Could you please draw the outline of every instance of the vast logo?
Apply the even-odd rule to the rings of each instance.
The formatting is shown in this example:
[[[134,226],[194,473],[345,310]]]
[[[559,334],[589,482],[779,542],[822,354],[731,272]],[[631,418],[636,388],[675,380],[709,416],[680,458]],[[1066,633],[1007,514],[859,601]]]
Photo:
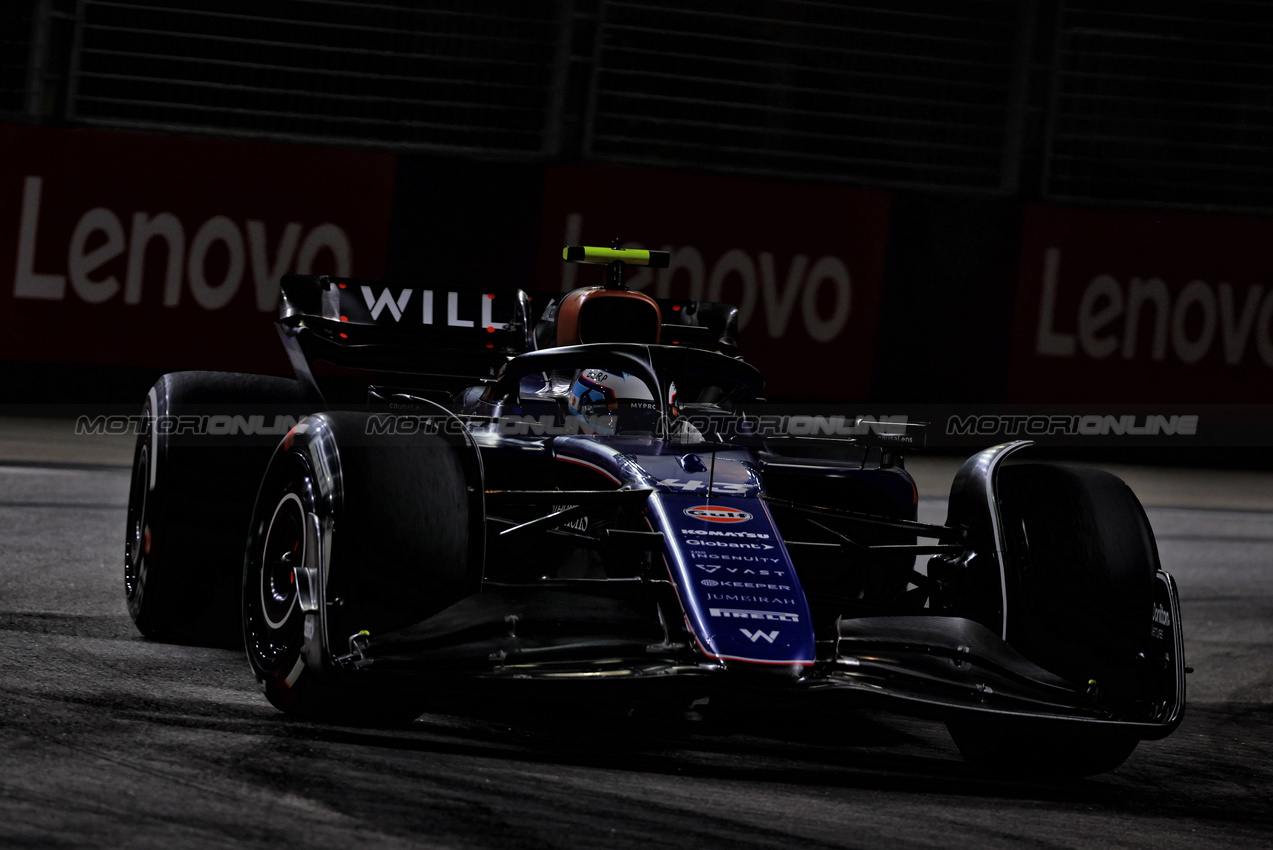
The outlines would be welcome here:
[[[684,509],[683,514],[698,519],[720,523],[736,523],[749,521],[753,518],[752,514],[742,510],[732,508],[706,505],[702,505]]]
[[[758,639],[762,638],[766,640],[769,644],[773,644],[776,638],[780,634],[779,630],[774,630],[770,632],[765,632],[761,630],[757,630],[754,632],[744,628],[739,630],[753,643],[756,643]]]

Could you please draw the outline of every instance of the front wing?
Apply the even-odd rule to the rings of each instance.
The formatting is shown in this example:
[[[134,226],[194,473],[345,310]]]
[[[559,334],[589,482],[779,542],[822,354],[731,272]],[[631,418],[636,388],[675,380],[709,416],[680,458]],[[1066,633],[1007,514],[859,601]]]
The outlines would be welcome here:
[[[962,714],[992,714],[1049,724],[1101,726],[1142,740],[1165,737],[1179,725],[1183,715],[1185,670],[1178,598],[1172,576],[1160,570],[1154,600],[1171,620],[1156,630],[1153,657],[1145,662],[1163,667],[1146,672],[1159,684],[1150,700],[1119,717],[1101,708],[1094,696],[1030,662],[983,625],[961,618],[930,616],[877,617],[839,620],[834,645],[819,645],[819,660],[795,672],[703,658],[672,641],[666,625],[638,602],[607,587],[601,594],[566,585],[528,590],[490,588],[413,627],[380,636],[354,635],[346,653],[328,657],[327,674],[346,679],[391,679],[407,687],[459,686],[558,689],[573,687],[671,692],[685,696],[732,696],[738,698],[820,699],[945,719]]]

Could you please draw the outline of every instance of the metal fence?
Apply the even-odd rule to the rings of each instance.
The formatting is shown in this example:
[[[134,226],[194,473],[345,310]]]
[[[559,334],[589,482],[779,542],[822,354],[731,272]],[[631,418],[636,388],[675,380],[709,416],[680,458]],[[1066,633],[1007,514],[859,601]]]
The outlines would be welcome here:
[[[29,111],[28,96],[32,23],[32,8],[14,4],[0,5],[0,113],[21,114]]]
[[[1164,0],[1135,7],[1098,0],[1066,0],[1060,12],[1044,194],[1057,199],[1121,201],[1179,206],[1273,210],[1273,4],[1265,0]]]
[[[1003,154],[1008,122],[1018,4],[1010,0],[914,4],[870,2],[720,2],[693,0],[659,3],[613,1],[603,5],[586,150],[594,158],[911,185],[996,189],[1005,186]]]
[[[79,4],[78,50],[68,114],[72,119],[94,124],[219,132],[312,141],[333,141],[506,153],[543,152],[547,99],[554,63],[556,15],[552,4],[506,0],[459,0],[426,3],[347,0],[204,0],[200,2],[85,0]]]
[[[458,153],[489,158],[636,163],[855,184],[980,192],[1028,198],[1273,211],[1273,2],[1263,0],[870,0],[113,0],[11,0],[0,14],[0,117]]]

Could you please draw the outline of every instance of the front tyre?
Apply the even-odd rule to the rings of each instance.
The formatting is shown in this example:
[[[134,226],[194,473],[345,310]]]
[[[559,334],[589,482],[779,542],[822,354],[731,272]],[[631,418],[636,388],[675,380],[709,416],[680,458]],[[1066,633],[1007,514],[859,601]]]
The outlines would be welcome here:
[[[1153,589],[1159,561],[1153,533],[1141,505],[1128,486],[1115,476],[1097,469],[1040,464],[1004,466],[998,485],[1010,576],[1009,643],[1033,662],[1063,677],[1088,694],[1114,719],[1141,720],[1151,711],[1145,663],[1152,627]],[[953,739],[968,760],[992,770],[1023,774],[1081,776],[1110,771],[1124,762],[1139,743],[1136,738],[1097,726],[1085,727],[1076,723],[1053,728],[1019,720],[972,716],[947,723]]]
[[[470,486],[473,469],[464,464],[465,447],[432,435],[395,436],[368,434],[368,414],[337,412],[306,418],[280,445],[269,465],[251,518],[242,585],[243,637],[254,674],[271,704],[285,713],[324,721],[389,724],[413,720],[424,708],[419,693],[383,686],[361,671],[333,670],[329,656],[345,654],[349,637],[364,629],[377,634],[414,624],[474,591],[480,583],[480,555],[473,542],[481,540],[481,483]]]

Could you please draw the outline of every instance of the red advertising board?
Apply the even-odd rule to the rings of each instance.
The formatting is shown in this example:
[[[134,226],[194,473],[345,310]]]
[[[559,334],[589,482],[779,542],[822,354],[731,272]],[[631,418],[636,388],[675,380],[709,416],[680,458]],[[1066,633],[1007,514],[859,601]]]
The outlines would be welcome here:
[[[547,177],[536,284],[542,291],[562,291],[602,282],[600,269],[563,264],[559,248],[569,244],[610,245],[617,236],[624,246],[671,251],[670,269],[633,271],[628,285],[655,296],[731,302],[740,306],[740,352],[766,374],[770,396],[857,400],[869,393],[884,266],[891,196],[881,191],[678,173],[659,170],[580,165],[551,168]]]
[[[1076,210],[1035,204],[1026,209],[1007,393],[1009,402],[1069,402],[1146,403],[1173,402],[1247,403],[1273,400],[1273,220]]]
[[[4,316],[0,360],[286,372],[286,362],[272,325],[277,313],[279,276],[287,272],[328,273],[374,278],[383,275],[393,191],[395,157],[390,154],[187,137],[0,125],[0,290],[0,312]]]

